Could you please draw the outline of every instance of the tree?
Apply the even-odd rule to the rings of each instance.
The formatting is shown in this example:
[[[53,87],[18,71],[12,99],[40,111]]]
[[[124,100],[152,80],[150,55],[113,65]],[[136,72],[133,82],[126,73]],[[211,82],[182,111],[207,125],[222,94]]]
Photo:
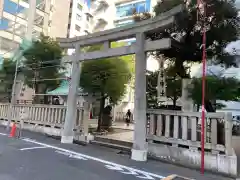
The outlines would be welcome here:
[[[219,100],[230,101],[235,101],[239,100],[240,96],[240,83],[237,79],[233,78],[220,77],[212,76],[207,76],[206,81],[205,95],[206,99],[205,101],[206,107],[205,107],[208,112],[215,112],[218,107],[223,107],[224,105],[215,101]],[[193,100],[195,105],[197,105],[197,109],[200,109],[199,108],[202,103],[202,79],[200,78],[194,78],[192,82],[191,87],[189,87],[189,94],[190,96]],[[207,100],[212,100],[210,104]],[[213,108],[211,104],[212,104],[216,105]]]
[[[240,94],[240,83],[237,79],[233,78],[220,77],[214,76],[209,76],[206,78],[205,99],[205,110],[208,112],[216,112],[216,108],[217,109],[225,106],[221,103],[217,103],[217,99],[218,100],[232,101],[239,100]],[[189,88],[189,94],[190,96],[193,100],[195,105],[197,105],[197,109],[199,110],[199,108],[202,103],[202,79],[200,78],[194,78]],[[224,130],[224,122],[222,122],[218,120],[217,123],[217,130],[218,144],[224,144],[225,141],[224,136],[225,131]]]
[[[166,78],[166,94],[167,98],[171,99],[173,103],[173,109],[176,109],[177,105],[177,101],[181,96],[182,89],[181,86],[181,79],[177,76],[172,75],[171,73],[172,73],[171,68],[167,68],[166,70],[165,68]],[[159,71],[151,72],[149,71],[147,74],[147,104],[148,108],[155,108],[159,107],[157,100],[157,83]]]
[[[25,84],[26,84],[30,87],[35,89],[35,93],[38,94],[45,94],[47,90],[52,90],[58,86],[60,82],[58,79],[62,77],[64,68],[61,63],[62,54],[62,50],[59,45],[58,42],[51,38],[47,36],[41,35],[39,40],[34,41],[31,47],[24,52],[23,55],[25,59],[23,62],[24,70],[23,72],[25,77]],[[39,96],[36,96],[35,99],[38,103],[39,101]]]
[[[131,71],[128,61],[132,62],[129,56],[125,57],[116,57],[96,60],[86,61],[82,63],[82,67],[80,79],[80,85],[85,92],[92,94],[98,94],[100,102],[100,110],[98,120],[98,130],[100,132],[103,118],[103,113],[105,105],[105,99],[109,99],[111,103],[115,104],[122,98],[125,93],[126,87],[131,78]],[[89,52],[101,49],[101,46],[93,46],[86,50]]]
[[[16,61],[13,61],[9,59],[4,59],[0,72],[0,78],[1,84],[0,89],[0,93],[2,97],[0,98],[7,98],[9,103],[10,101],[11,103],[12,90],[14,79],[15,70],[16,66]]]
[[[173,45],[170,49],[162,50],[156,53],[156,56],[163,55],[173,61],[176,71],[180,77],[189,77],[189,75],[185,70],[184,66],[185,62],[200,62],[202,58],[201,46],[202,44],[202,30],[199,25],[200,25],[197,16],[197,0],[186,1],[180,0],[163,0],[154,7],[154,11],[157,16],[171,9],[175,6],[181,4],[186,4],[186,10],[179,14],[176,18],[176,23],[172,26],[168,28],[163,32],[159,32],[148,35],[147,38],[154,40],[164,38],[170,38],[178,45],[176,46]],[[207,55],[208,59],[212,59],[213,56],[215,60],[214,63],[226,65],[226,67],[233,66],[237,66],[237,65],[233,56],[225,51],[225,48],[229,42],[234,41],[238,39],[239,35],[240,20],[238,16],[238,11],[234,3],[236,2],[233,0],[226,1],[218,0],[205,0],[207,7],[207,16],[206,21],[207,33],[207,43],[206,41]],[[135,14],[135,21],[139,21],[150,18],[152,16],[144,14]]]

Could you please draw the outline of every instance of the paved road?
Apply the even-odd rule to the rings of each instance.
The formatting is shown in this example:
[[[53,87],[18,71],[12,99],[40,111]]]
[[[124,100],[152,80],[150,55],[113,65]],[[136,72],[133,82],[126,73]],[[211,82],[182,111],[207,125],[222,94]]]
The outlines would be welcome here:
[[[178,174],[201,180],[228,180],[228,178],[219,177],[214,175],[208,174],[203,177],[200,175],[198,171],[191,170],[168,164],[165,164],[158,161],[148,161],[147,163],[131,161],[128,155],[123,155],[117,154],[118,151],[113,149],[92,145],[85,146],[60,144],[59,141],[36,133],[26,132],[22,133],[25,138],[19,139],[14,139],[10,138],[6,135],[4,130],[0,127],[0,180],[67,180],[65,179],[74,180],[136,180],[147,179],[152,180],[157,179],[159,180],[171,174]]]

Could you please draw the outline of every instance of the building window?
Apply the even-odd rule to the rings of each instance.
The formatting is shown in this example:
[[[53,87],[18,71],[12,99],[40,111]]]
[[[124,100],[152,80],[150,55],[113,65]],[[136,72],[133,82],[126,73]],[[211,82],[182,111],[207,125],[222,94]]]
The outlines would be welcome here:
[[[75,30],[80,31],[80,26],[76,25],[75,26]]]
[[[72,24],[68,24],[68,29],[70,29],[71,25]]]
[[[86,30],[84,30],[84,31],[86,35],[91,34]]]
[[[92,16],[91,15],[87,13],[86,15],[86,19],[88,22],[92,20]]]
[[[52,21],[50,19],[48,22],[48,26],[51,27],[52,23]]]
[[[72,15],[72,13],[69,13],[69,19],[71,19]]]
[[[77,14],[76,17],[77,20],[81,20],[82,19],[81,15]]]
[[[77,8],[81,11],[82,11],[83,7],[82,5],[78,3]]]
[[[50,11],[53,12],[54,8],[54,7],[51,3],[50,7]]]
[[[135,22],[131,21],[127,21],[129,22],[119,23],[115,23],[116,28],[117,27],[120,27],[132,24]]]
[[[116,10],[116,14],[118,18],[119,17],[132,16],[134,12],[139,13],[149,12],[150,10],[149,4],[149,0],[145,1],[144,1],[131,4],[119,6],[116,7],[117,12]]]

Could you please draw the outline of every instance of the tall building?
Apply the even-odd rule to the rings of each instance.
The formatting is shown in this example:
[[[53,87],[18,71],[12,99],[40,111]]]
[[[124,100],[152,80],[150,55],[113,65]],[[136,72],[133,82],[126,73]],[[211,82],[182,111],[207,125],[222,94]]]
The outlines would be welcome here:
[[[109,29],[114,27],[113,21],[114,19],[115,9],[113,1],[101,0],[71,0],[69,15],[68,33],[68,37],[72,37],[84,35],[95,32],[101,31],[107,29]]]
[[[13,52],[14,52],[25,37],[33,38],[37,38],[42,33],[53,36],[58,37],[66,37],[67,33],[68,17],[69,12],[68,11],[70,4],[68,0],[61,1],[57,0],[0,0],[0,56],[6,57],[10,57]]]
[[[147,12],[152,13],[153,7],[156,3],[156,0],[117,0],[115,1],[116,13],[114,23],[116,27],[124,26],[130,24],[134,23],[133,18],[133,14],[134,12],[138,13],[142,13]]]
[[[92,14],[90,12],[88,2],[85,0],[70,0],[70,4],[68,20],[67,37],[72,37],[84,35],[92,32],[93,18]]]
[[[68,17],[69,13],[70,1],[68,0],[0,0],[0,60],[1,60],[0,64],[2,64],[4,58],[11,57],[15,54],[19,54],[19,46],[25,38],[28,39],[37,39],[41,33],[53,37],[67,37],[67,30],[69,18]],[[18,74],[17,79],[15,90],[16,97],[16,101],[24,102],[25,101],[32,101],[32,95],[34,94],[34,90],[24,85],[24,77],[20,74]]]

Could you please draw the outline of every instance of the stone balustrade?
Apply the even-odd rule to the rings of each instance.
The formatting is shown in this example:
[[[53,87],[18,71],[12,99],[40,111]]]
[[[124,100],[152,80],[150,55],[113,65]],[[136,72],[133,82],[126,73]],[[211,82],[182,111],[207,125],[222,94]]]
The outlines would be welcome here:
[[[201,112],[187,112],[163,110],[153,110],[149,109],[147,112],[148,125],[147,123],[147,131],[148,149],[149,153],[159,158],[173,162],[191,166],[200,167],[201,161]],[[235,153],[232,147],[232,117],[231,113],[225,113],[219,112],[217,113],[206,113],[205,128],[205,168],[228,174],[236,174],[236,161],[237,161]]]
[[[67,107],[60,105],[54,105],[32,104],[27,104],[21,105],[17,104],[12,107],[11,112],[12,122],[16,122],[18,127],[32,131],[38,132],[46,134],[53,136],[61,136],[64,123],[66,115]],[[85,109],[88,107],[77,107],[77,114],[76,119],[74,123],[74,139],[85,142],[89,142],[93,138],[92,136],[86,137],[89,133],[88,132],[88,126],[93,124],[97,124],[97,119],[90,119],[89,109]],[[10,107],[10,104],[4,103],[0,103],[0,124],[6,126],[8,123],[8,111]]]
[[[25,123],[35,124],[45,126],[53,127],[58,128],[62,128],[65,120],[66,112],[66,106],[56,105],[43,105],[39,104],[33,105],[34,104],[29,104],[27,105],[14,105],[12,110],[11,113],[12,120],[19,122],[22,120],[24,124]],[[75,128],[77,128],[81,127],[83,119],[83,111],[84,111],[82,107],[78,107],[77,110],[77,116],[75,124]],[[0,118],[3,119],[7,119],[7,114],[9,106],[9,104],[0,104]]]

